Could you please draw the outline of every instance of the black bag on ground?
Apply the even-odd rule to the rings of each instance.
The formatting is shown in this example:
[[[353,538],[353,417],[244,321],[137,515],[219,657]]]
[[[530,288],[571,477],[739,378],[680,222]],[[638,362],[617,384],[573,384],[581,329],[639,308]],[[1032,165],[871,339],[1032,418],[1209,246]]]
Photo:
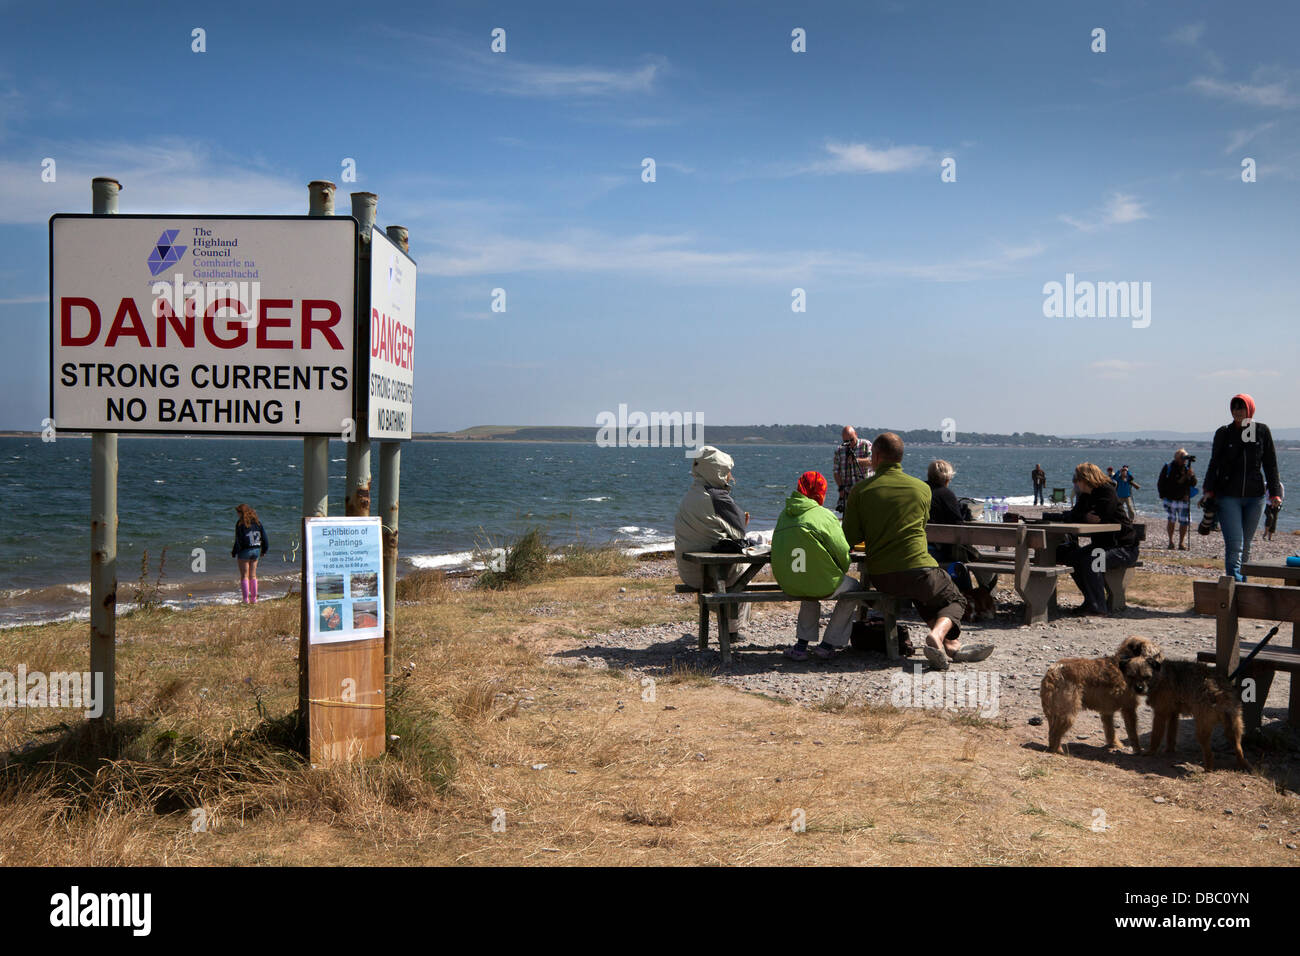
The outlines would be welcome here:
[[[857,652],[886,654],[886,629],[884,620],[872,620],[864,621],[858,620],[853,623],[850,635],[850,644]],[[906,658],[915,653],[915,648],[905,627],[897,626],[899,653]]]

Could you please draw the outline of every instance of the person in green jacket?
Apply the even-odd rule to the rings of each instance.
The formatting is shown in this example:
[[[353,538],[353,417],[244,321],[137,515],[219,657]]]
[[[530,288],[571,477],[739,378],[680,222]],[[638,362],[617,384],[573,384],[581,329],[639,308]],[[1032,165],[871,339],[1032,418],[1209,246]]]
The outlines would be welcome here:
[[[808,598],[800,603],[795,644],[784,651],[786,657],[799,661],[807,660],[810,655],[825,660],[848,643],[856,602],[841,600],[837,602],[821,643],[809,649],[809,642],[817,637],[820,614],[820,599],[833,598],[864,589],[855,578],[845,573],[850,565],[849,548],[837,516],[823,506],[828,482],[819,472],[809,471],[800,476],[796,492],[789,496],[772,535],[771,567],[778,584],[787,595]]]
[[[959,638],[966,599],[928,551],[926,531],[932,495],[929,485],[902,472],[903,441],[896,433],[886,432],[877,437],[872,449],[874,475],[856,484],[850,493],[843,520],[843,530],[849,544],[865,543],[867,571],[872,588],[902,600],[911,600],[930,630],[923,652],[935,670],[947,670],[950,660],[960,662],[982,661],[994,651],[990,644],[962,647]]]

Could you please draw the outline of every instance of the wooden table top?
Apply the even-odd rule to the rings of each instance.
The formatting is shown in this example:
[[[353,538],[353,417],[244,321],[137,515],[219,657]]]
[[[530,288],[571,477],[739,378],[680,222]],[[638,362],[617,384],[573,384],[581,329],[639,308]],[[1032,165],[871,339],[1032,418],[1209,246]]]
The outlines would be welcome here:
[[[754,553],[685,552],[681,556],[689,562],[704,565],[726,565],[740,563],[767,563],[771,557],[770,551],[765,551]]]

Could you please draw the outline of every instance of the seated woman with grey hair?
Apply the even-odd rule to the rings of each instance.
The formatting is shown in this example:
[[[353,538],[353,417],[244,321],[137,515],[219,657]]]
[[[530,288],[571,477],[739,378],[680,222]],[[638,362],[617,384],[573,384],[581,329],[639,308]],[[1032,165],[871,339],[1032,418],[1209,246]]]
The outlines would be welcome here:
[[[949,486],[955,474],[955,469],[948,461],[940,459],[930,462],[927,471],[927,483],[932,491],[929,522],[943,524],[961,524],[969,519],[969,512],[964,513],[961,504]],[[942,566],[957,561],[974,560],[974,553],[962,546],[943,544],[931,544],[928,549]]]

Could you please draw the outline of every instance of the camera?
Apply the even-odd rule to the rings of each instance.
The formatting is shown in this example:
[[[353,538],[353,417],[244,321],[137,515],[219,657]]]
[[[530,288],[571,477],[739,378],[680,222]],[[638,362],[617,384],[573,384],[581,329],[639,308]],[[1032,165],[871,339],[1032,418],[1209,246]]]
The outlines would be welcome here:
[[[1195,455],[1186,455],[1185,458],[1185,462],[1189,464],[1193,463],[1197,460]]]

